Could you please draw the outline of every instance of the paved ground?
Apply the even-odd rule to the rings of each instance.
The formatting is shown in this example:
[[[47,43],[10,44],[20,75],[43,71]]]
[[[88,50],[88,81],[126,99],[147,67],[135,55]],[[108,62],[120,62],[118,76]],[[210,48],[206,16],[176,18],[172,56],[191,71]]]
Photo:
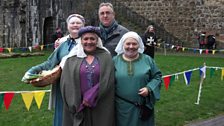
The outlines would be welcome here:
[[[195,122],[185,125],[186,126],[224,126],[224,115],[219,115],[221,116],[217,116],[217,117],[202,121]]]

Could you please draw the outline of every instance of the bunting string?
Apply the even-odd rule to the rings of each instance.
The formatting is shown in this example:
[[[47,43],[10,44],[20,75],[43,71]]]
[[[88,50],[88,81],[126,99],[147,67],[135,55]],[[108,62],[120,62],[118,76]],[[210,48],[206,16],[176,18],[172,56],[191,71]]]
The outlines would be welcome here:
[[[210,52],[214,55],[215,53],[220,52],[224,52],[224,49],[203,49],[197,48],[185,47],[177,45],[176,45],[165,43],[165,48],[168,49],[174,50],[177,51],[181,51],[183,52],[188,50],[189,51],[193,51],[194,53],[199,52],[201,55],[204,51],[205,54],[208,54]],[[163,47],[164,43],[157,43],[157,46],[154,47],[158,48],[163,49]]]
[[[29,110],[34,97],[34,99],[38,107],[38,109],[40,109],[44,95],[48,92],[51,92],[51,90],[37,90],[33,91],[1,91],[0,94],[0,108],[4,102],[4,104],[7,111],[9,107],[12,100],[13,100],[14,94],[21,94],[22,96],[22,98],[28,111],[30,111]],[[168,88],[174,80],[178,80],[178,75],[183,74],[185,79],[185,82],[187,86],[190,84],[190,80],[192,71],[200,70],[200,74],[201,78],[202,79],[204,79],[206,74],[206,68],[214,69],[219,70],[217,69],[221,69],[221,80],[223,80],[224,76],[224,67],[217,67],[209,66],[205,66],[203,67],[195,68],[172,74],[162,76],[162,77],[164,81],[165,89],[168,90]],[[201,87],[199,87],[199,92],[200,90],[196,104],[199,104],[200,97],[202,86],[202,84],[203,80],[202,80],[200,82]],[[210,72],[212,72],[211,69]]]
[[[171,49],[177,51],[181,51],[183,52],[188,50],[189,51],[193,51],[194,53],[199,52],[201,55],[204,51],[205,54],[208,54],[210,52],[214,55],[215,53],[220,52],[224,52],[224,49],[203,49],[197,48],[185,47],[177,45],[169,44],[170,43],[165,43],[166,50],[167,49]],[[51,44],[41,45],[37,45],[26,47],[20,47],[16,48],[10,47],[0,47],[0,53],[6,52],[10,53],[14,51],[15,52],[17,50],[25,51],[29,51],[32,52],[34,48],[35,49],[40,49],[41,51],[45,48],[52,47],[54,47],[54,43],[49,43]],[[163,48],[164,43],[157,43],[156,49],[157,48],[163,49],[162,46]]]
[[[9,53],[16,52],[20,51],[25,52],[27,51],[32,52],[35,50],[39,50],[43,51],[44,48],[54,48],[54,43],[49,43],[51,44],[42,45],[38,45],[26,47],[10,48],[12,47],[8,48],[10,47],[4,48],[5,47],[0,47],[0,53]]]
[[[16,93],[14,94],[19,93],[23,93],[36,92],[51,92],[51,90],[36,90],[34,91],[0,91],[0,94],[7,93]]]

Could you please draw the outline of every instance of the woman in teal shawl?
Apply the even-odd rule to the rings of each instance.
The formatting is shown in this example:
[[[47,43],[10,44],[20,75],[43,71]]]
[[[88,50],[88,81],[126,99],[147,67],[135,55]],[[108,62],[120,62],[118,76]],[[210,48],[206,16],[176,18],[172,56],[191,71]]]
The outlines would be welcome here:
[[[32,67],[26,72],[22,79],[22,81],[27,82],[25,83],[30,83],[29,80],[30,77],[39,73],[44,70],[50,70],[52,69],[60,63],[63,57],[67,55],[76,45],[76,44],[80,42],[80,38],[78,36],[78,32],[80,28],[84,26],[85,22],[84,17],[78,14],[73,14],[69,16],[66,21],[67,23],[67,28],[70,34],[60,39],[61,44],[60,45],[60,46],[56,48],[48,58],[47,60],[42,63]],[[49,108],[55,108],[53,126],[61,126],[62,124],[62,117],[63,103],[60,88],[60,79],[52,85],[51,90],[50,98],[49,103]]]
[[[142,40],[138,34],[134,32],[129,32],[124,34],[117,46],[115,50],[118,55],[113,58],[115,66],[115,80],[116,78],[115,90],[116,96],[115,100],[116,112],[115,110],[116,116],[116,126],[155,126],[154,117],[154,107],[156,100],[159,100],[160,96],[160,89],[162,80],[161,79],[162,75],[160,71],[157,67],[153,59],[149,56],[143,54],[144,46]],[[140,108],[135,105],[127,101],[135,102],[141,104],[145,104],[148,108],[152,110],[152,114],[144,121],[139,118],[140,114]]]

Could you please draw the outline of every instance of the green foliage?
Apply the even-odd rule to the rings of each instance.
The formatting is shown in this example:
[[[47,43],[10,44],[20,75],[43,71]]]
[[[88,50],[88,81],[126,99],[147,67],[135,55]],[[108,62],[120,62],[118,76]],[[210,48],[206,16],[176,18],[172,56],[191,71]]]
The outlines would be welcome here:
[[[161,93],[161,99],[156,104],[156,126],[181,126],[190,122],[194,120],[198,120],[208,118],[215,116],[224,112],[224,99],[222,98],[223,94],[224,87],[223,82],[220,78],[221,74],[220,70],[217,70],[212,78],[209,75],[209,69],[207,69],[207,78],[204,80],[201,97],[199,105],[195,105],[197,98],[200,78],[199,75],[199,71],[193,71],[190,85],[186,86],[185,81],[184,83],[183,75],[179,75],[179,79],[174,81],[167,91],[165,90],[165,86],[162,86]],[[1,126],[37,126],[41,125],[46,126],[52,125],[53,114],[55,112],[47,110],[48,104],[49,93],[46,93],[42,104],[40,109],[38,109],[35,101],[33,100],[31,107],[29,111],[26,109],[22,99],[21,94],[15,94],[11,104],[8,110],[5,110],[4,104],[1,106],[0,113],[1,114],[0,118]],[[20,81],[25,72],[31,67],[40,63],[46,60],[49,55],[49,52],[44,56],[26,57],[19,58],[0,59],[0,91],[6,91],[37,90],[48,89],[51,87],[39,88],[33,87],[30,85],[25,84]],[[155,60],[164,75],[167,75],[176,73],[181,72],[202,66],[205,61],[207,66],[218,66],[223,67],[224,65],[223,58],[211,57],[187,56],[175,56],[170,55],[166,56],[162,55],[157,55]]]

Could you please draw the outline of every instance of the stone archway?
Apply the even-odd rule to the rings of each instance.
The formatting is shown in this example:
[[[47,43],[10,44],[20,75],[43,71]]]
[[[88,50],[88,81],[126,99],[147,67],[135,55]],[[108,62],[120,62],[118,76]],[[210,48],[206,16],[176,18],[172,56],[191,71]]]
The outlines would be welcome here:
[[[43,44],[46,45],[53,43],[52,40],[52,35],[54,32],[54,28],[55,30],[53,22],[53,17],[46,17],[44,21],[43,36],[43,40],[44,40]]]

